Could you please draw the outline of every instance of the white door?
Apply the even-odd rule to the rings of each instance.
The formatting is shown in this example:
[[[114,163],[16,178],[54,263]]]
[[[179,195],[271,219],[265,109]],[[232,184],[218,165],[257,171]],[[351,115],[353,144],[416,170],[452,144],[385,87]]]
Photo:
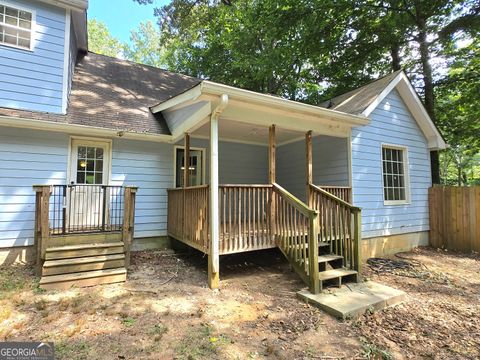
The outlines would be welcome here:
[[[100,230],[108,214],[109,204],[109,198],[108,189],[100,185],[108,185],[110,168],[110,142],[104,142],[85,140],[72,140],[69,185],[67,192],[67,222],[70,232]]]

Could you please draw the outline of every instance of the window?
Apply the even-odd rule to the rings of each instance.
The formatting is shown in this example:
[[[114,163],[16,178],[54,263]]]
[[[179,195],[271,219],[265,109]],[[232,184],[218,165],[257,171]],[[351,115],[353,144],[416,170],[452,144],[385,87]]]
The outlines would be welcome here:
[[[197,148],[190,148],[189,171],[189,186],[196,186],[204,184],[205,180],[204,165],[204,155],[205,149]],[[175,187],[183,187],[184,169],[184,147],[175,147]]]
[[[109,184],[110,163],[111,156],[110,152],[111,146],[111,142],[85,139],[79,139],[72,139],[71,144],[70,173],[69,180],[71,184],[83,184],[90,185]]]
[[[384,191],[384,198],[385,204],[403,204],[408,202],[408,186],[407,184],[408,180],[407,171],[408,167],[406,161],[406,149],[392,146],[382,146],[383,181]]]
[[[0,44],[3,44],[30,50],[32,46],[33,13],[31,12],[0,4]]]

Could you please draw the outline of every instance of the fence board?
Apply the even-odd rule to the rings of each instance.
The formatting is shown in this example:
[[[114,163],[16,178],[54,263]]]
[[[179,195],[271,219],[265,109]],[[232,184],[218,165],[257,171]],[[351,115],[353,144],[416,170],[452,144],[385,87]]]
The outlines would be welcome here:
[[[430,243],[432,247],[444,248],[452,250],[469,251],[480,251],[480,187],[458,187],[436,186],[429,189],[430,236]]]

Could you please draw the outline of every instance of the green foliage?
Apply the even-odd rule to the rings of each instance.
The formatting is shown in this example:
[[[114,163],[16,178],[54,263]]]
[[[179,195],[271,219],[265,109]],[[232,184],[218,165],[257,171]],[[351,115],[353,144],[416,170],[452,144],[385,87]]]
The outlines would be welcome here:
[[[314,104],[357,87],[373,79],[404,67],[424,101],[427,110],[434,120],[439,117],[438,124],[449,141],[456,145],[442,157],[444,169],[456,155],[454,162],[461,169],[471,172],[475,156],[479,151],[478,143],[463,135],[478,130],[478,102],[470,100],[478,91],[478,77],[473,80],[475,84],[460,81],[464,76],[478,70],[473,60],[468,60],[467,50],[454,50],[459,38],[478,39],[480,28],[480,0],[355,0],[174,0],[156,10],[160,26],[159,42],[156,37],[153,45],[162,44],[158,52],[163,64],[170,70],[260,92],[274,94],[290,99]],[[133,0],[142,3],[152,3],[152,0]],[[140,45],[134,53],[147,44],[138,41]]]
[[[158,28],[150,21],[141,23],[138,30],[131,31],[131,36],[130,38],[131,44],[126,44],[123,51],[125,58],[135,62],[157,67],[161,67],[164,66],[164,50],[161,44],[160,33]]]
[[[115,57],[120,57],[122,54],[125,45],[121,43],[118,39],[112,37],[107,27],[104,23],[94,18],[88,21],[88,28],[89,50],[96,53],[108,56]]]

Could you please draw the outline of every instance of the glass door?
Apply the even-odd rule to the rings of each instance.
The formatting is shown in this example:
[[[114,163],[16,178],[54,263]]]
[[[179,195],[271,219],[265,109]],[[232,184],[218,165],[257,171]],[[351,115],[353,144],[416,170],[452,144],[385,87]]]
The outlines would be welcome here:
[[[188,168],[189,174],[189,186],[193,186],[202,185],[204,182],[204,149],[190,149],[190,155]],[[185,152],[183,148],[176,148],[176,187],[182,187],[184,182],[184,171],[185,161],[184,156]]]

